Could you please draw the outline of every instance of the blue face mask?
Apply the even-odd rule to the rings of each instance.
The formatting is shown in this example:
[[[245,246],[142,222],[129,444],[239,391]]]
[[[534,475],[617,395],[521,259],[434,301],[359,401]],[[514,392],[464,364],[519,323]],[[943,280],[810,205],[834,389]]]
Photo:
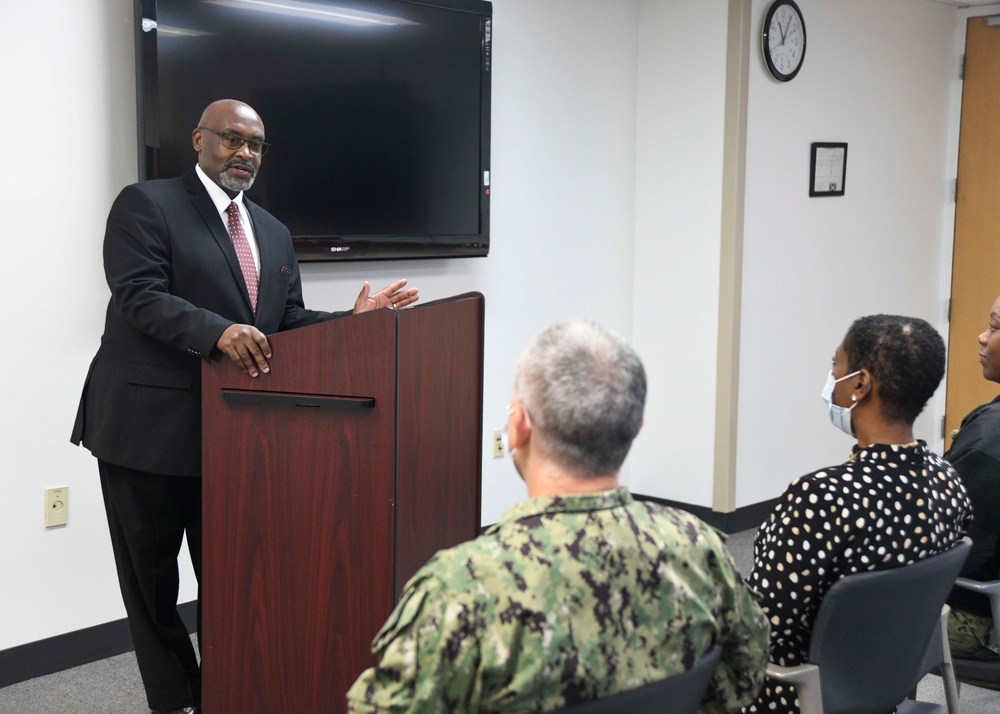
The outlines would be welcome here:
[[[856,405],[857,407],[857,402],[853,403],[849,408],[842,407],[833,403],[833,392],[837,383],[859,374],[859,370],[838,379],[834,378],[832,371],[828,374],[827,379],[821,394],[821,398],[826,402],[829,416],[832,423],[842,431],[849,436],[856,437],[851,421],[851,412]]]

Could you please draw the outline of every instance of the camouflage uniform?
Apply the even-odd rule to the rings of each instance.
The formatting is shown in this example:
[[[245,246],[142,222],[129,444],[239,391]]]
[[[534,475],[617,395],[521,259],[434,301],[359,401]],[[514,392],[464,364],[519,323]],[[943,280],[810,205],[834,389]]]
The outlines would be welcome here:
[[[530,499],[515,507],[481,537],[435,555],[408,583],[402,598],[372,644],[380,664],[362,674],[347,694],[350,712],[534,712],[549,711],[635,687],[682,672],[718,643],[724,654],[701,712],[734,711],[757,694],[766,664],[768,629],[764,614],[740,579],[719,534],[692,515],[662,506],[634,501],[626,488],[594,494]]]
[[[996,659],[1000,651],[992,616],[982,616],[957,609],[951,609],[948,623],[948,636],[950,649],[953,656],[968,657],[982,659]]]

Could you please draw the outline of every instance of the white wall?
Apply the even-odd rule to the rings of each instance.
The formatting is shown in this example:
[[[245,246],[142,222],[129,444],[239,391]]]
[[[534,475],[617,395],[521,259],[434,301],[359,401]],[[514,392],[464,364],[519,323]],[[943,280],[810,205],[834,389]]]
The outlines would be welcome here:
[[[307,305],[349,305],[363,278],[381,284],[403,276],[420,288],[424,301],[476,289],[486,296],[482,523],[493,523],[526,494],[508,459],[492,460],[487,435],[506,424],[506,411],[513,385],[513,369],[522,348],[536,331],[556,320],[582,316],[596,320],[626,335],[631,335],[631,285],[634,225],[635,99],[637,1],[608,3],[602,0],[495,0],[493,26],[491,248],[487,259],[374,263],[338,266],[304,265],[303,270]]]
[[[136,179],[132,0],[109,0],[99,3],[51,0],[37,3],[4,4],[0,12],[0,87],[7,109],[0,116],[7,170],[2,173],[0,227],[6,250],[1,286],[7,360],[1,400],[8,416],[0,436],[5,472],[0,489],[0,650],[123,617],[94,459],[68,440],[86,369],[99,343],[107,297],[100,257],[105,217],[117,190]],[[546,323],[573,316],[587,316],[630,335],[634,221],[637,0],[494,0],[492,247],[487,259],[303,266],[307,304],[330,308],[350,305],[364,278],[381,285],[401,275],[420,287],[425,301],[473,289],[484,293],[487,299],[484,416],[486,433],[505,424],[515,359],[530,336]],[[525,493],[508,459],[493,461],[484,447],[483,523],[494,522]],[[70,485],[70,524],[47,532],[42,524],[44,488],[54,485]],[[181,599],[194,599],[195,590],[189,567],[185,567]]]
[[[99,343],[107,294],[100,258],[104,223],[110,203],[121,186],[135,179],[135,132],[131,0],[107,3],[50,2],[5,4],[0,11],[0,92],[4,98],[4,111],[0,113],[0,136],[4,137],[4,171],[0,173],[0,234],[4,242],[3,277],[0,282],[6,365],[2,372],[2,404],[5,415],[0,444],[4,467],[0,490],[0,649],[123,617],[95,463],[88,453],[69,444],[69,437],[86,369]],[[56,485],[70,486],[70,526],[46,532],[43,527],[44,488]]]
[[[644,359],[649,385],[644,427],[630,457],[629,485],[635,492],[708,507],[712,499],[720,268],[720,245],[728,1],[670,2],[642,0],[640,14],[637,124],[635,269],[633,298],[634,344]]]
[[[803,69],[786,85],[769,79],[762,66],[751,72],[748,113],[746,199],[737,462],[737,507],[778,496],[792,478],[848,457],[852,441],[831,427],[819,396],[834,350],[854,318],[881,312],[922,316],[946,335],[945,301],[949,288],[939,269],[944,244],[950,252],[949,130],[950,102],[958,82],[952,44],[957,12],[952,6],[907,0],[801,0],[809,39]],[[841,141],[849,143],[845,197],[808,198],[808,179],[811,141]],[[940,450],[940,417],[944,409],[937,398],[917,423],[916,434]],[[753,0],[754,22],[762,22],[768,1]]]
[[[321,307],[349,306],[363,278],[379,285],[403,275],[420,287],[426,300],[475,289],[487,295],[484,431],[503,426],[515,359],[531,334],[553,320],[580,315],[598,320],[633,338],[651,374],[650,413],[630,463],[634,489],[707,506],[710,501],[717,297],[726,0],[494,0],[492,251],[487,259],[303,266],[307,303]],[[827,425],[817,396],[831,351],[853,317],[878,310],[909,311],[940,321],[946,287],[934,259],[944,254],[952,111],[941,103],[956,93],[949,72],[957,10],[918,0],[801,0],[810,32],[809,55],[801,77],[781,88],[751,71],[746,257],[739,435],[738,506],[769,498],[795,474],[845,455],[849,444]],[[0,86],[6,109],[0,116],[7,169],[0,177],[0,231],[7,250],[1,284],[7,365],[2,377],[4,479],[0,488],[0,650],[123,617],[94,459],[67,442],[86,368],[99,342],[107,293],[99,261],[105,216],[116,192],[136,177],[131,0],[48,0],[0,7]],[[848,195],[841,199],[805,199],[810,140],[849,140]],[[484,443],[483,522],[493,522],[525,493],[508,459],[493,461]],[[43,489],[64,483],[71,487],[70,526],[48,531],[42,529]],[[862,3],[886,47],[849,22],[849,9]],[[195,597],[190,571],[186,568],[182,599]]]

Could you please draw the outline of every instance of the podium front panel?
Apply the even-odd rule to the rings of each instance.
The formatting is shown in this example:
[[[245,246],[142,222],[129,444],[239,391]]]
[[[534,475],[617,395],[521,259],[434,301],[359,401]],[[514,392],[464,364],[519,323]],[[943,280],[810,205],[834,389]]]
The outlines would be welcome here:
[[[205,711],[251,713],[344,711],[344,693],[360,672],[373,663],[369,643],[392,607],[395,432],[395,322],[391,314],[364,319],[346,319],[269,337],[274,353],[272,373],[253,379],[241,375],[226,362],[206,371],[204,389],[204,569],[203,702]],[[250,395],[301,394],[311,398],[344,397],[373,401],[367,408],[317,406],[306,398],[304,407],[283,400],[224,400],[222,390]]]

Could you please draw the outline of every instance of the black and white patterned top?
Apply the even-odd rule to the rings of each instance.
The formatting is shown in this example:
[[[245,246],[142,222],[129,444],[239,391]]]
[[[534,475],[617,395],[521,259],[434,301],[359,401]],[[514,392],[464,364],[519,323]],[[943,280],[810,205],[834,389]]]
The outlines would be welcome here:
[[[970,502],[956,472],[945,460],[928,450],[924,441],[903,445],[872,445],[866,448],[856,447],[847,462],[803,476],[790,483],[768,520],[760,527],[754,542],[754,569],[747,584],[762,595],[761,603],[770,623],[770,661],[789,667],[806,661],[812,627],[821,600],[833,582],[851,573],[902,566],[946,550],[961,537],[971,513]],[[758,701],[744,709],[748,712],[797,712],[793,690],[768,679]]]

